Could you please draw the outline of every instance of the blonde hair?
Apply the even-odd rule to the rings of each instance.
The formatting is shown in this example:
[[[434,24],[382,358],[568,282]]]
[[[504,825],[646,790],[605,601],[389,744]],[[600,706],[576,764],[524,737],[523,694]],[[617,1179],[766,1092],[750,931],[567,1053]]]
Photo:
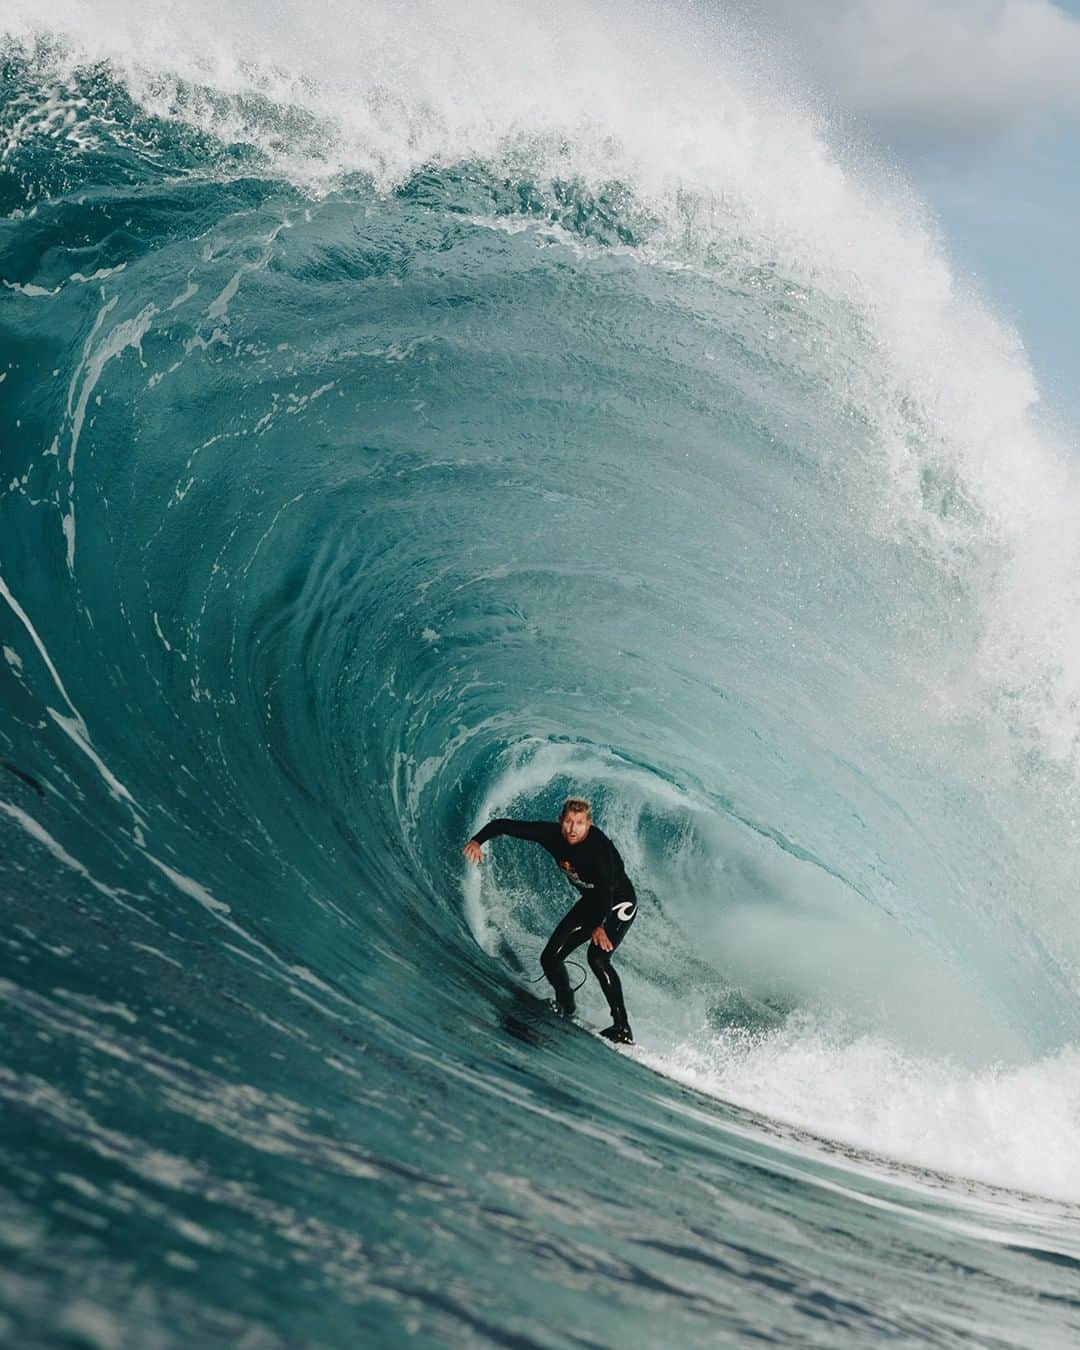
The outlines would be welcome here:
[[[585,813],[591,820],[591,806],[588,800],[576,797],[569,797],[564,801],[559,818],[560,822],[570,813]]]

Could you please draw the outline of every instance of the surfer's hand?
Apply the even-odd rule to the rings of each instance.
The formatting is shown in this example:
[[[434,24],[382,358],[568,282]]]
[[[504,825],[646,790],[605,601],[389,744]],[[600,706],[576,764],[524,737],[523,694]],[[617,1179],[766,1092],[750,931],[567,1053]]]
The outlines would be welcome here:
[[[470,839],[463,848],[463,853],[469,861],[475,864],[480,864],[483,860],[482,850],[480,844],[474,839]]]
[[[598,926],[593,932],[592,937],[592,941],[604,951],[609,952],[614,949],[614,945],[603,926]]]

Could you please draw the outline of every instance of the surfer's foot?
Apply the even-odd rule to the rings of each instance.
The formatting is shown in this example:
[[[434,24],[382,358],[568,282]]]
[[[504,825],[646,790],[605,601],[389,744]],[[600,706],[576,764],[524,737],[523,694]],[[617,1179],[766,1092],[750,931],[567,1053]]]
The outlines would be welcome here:
[[[575,1015],[575,1006],[573,1001],[568,1002],[562,1002],[558,1000],[550,1000],[550,1005],[552,1009],[558,1016],[569,1019]]]
[[[615,1024],[599,1032],[602,1036],[616,1043],[630,1045],[634,1044],[632,1033],[628,1023]]]

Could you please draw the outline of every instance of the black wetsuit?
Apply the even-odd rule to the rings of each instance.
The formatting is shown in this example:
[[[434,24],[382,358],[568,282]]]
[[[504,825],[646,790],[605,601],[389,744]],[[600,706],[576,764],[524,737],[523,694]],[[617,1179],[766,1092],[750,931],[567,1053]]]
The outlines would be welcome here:
[[[595,928],[602,926],[616,949],[628,930],[637,912],[636,895],[614,843],[594,824],[580,843],[571,844],[564,838],[559,823],[498,818],[491,821],[473,837],[479,845],[501,834],[538,843],[553,857],[570,883],[582,896],[557,925],[540,958],[544,972],[554,989],[560,1010],[569,1015],[574,1012],[574,1000],[563,961],[569,953],[591,937]],[[587,960],[605,995],[616,1027],[629,1028],[619,979],[610,961],[610,954],[595,943],[590,943]]]

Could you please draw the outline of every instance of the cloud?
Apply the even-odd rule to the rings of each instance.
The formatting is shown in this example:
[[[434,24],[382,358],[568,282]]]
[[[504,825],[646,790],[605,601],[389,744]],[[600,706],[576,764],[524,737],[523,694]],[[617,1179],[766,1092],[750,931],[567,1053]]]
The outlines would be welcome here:
[[[964,140],[991,140],[1055,116],[1080,117],[1080,21],[1048,0],[819,0],[761,0],[752,7],[758,25],[774,26],[798,66],[842,108],[871,123],[884,139],[924,143]]]

